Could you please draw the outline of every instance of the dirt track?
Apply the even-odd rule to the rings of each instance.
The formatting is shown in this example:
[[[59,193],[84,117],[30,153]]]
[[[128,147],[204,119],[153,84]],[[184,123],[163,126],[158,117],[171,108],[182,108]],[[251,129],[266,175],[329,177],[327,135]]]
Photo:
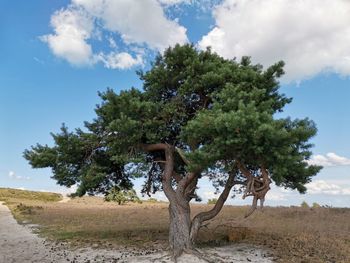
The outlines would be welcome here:
[[[32,233],[32,229],[28,226],[19,225],[13,217],[8,208],[0,202],[0,263],[20,263],[35,262],[46,263],[50,262],[54,263],[67,262],[81,263],[96,262],[167,262],[171,262],[170,258],[163,252],[159,252],[152,250],[143,250],[139,251],[124,249],[126,250],[100,250],[89,248],[82,248],[75,250],[68,249],[67,245],[48,242]],[[204,257],[208,260],[215,262],[252,262],[267,263],[272,262],[270,258],[266,257],[264,250],[247,245],[235,245],[223,247],[206,249]],[[190,255],[186,255],[177,262],[186,262],[190,263],[201,262],[208,262]]]

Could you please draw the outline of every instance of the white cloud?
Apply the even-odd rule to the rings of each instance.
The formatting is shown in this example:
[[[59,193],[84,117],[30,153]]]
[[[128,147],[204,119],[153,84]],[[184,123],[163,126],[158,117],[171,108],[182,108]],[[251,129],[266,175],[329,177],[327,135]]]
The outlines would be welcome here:
[[[58,57],[65,59],[70,63],[74,65],[84,65],[91,64],[92,55],[92,50],[91,45],[86,42],[91,37],[94,27],[93,18],[87,14],[84,10],[71,7],[57,11],[51,16],[51,25],[56,33],[42,36],[41,39],[48,44],[52,52]]]
[[[266,196],[266,200],[279,201],[283,201],[287,200],[286,195],[282,193],[280,193],[276,191],[269,191]]]
[[[193,2],[190,0],[156,0],[160,3],[166,5],[175,5],[185,3],[189,3]]]
[[[240,57],[246,55],[252,56],[253,61],[268,66],[282,59],[286,62],[286,75],[283,81],[297,81],[311,77],[321,72],[328,71],[334,72],[344,75],[350,75],[350,18],[350,1],[342,0],[325,0],[321,3],[317,0],[291,1],[287,0],[225,0],[213,10],[213,14],[217,24],[199,43],[199,47],[204,48],[211,45],[213,50],[227,58]]]
[[[78,187],[78,185],[76,184],[74,185],[73,185],[70,187],[62,187],[58,190],[55,190],[64,196],[67,196],[76,192]],[[47,191],[50,192],[56,192],[54,191]]]
[[[107,39],[109,43],[109,46],[113,49],[117,48],[117,45],[115,41],[112,37],[108,37]]]
[[[209,12],[213,9],[213,7],[219,4],[223,0],[157,0],[160,4],[167,8],[168,7],[173,7],[173,6],[177,7],[181,7],[181,5],[190,5],[195,8],[196,8],[196,11]]]
[[[162,7],[158,1],[154,0],[124,0],[120,1],[108,0],[73,0],[73,3],[83,8],[93,16],[101,20],[104,28],[108,30],[119,34],[125,43],[145,44],[151,48],[159,50],[162,50],[177,43],[183,44],[187,42],[186,29],[175,21],[167,19],[165,15]]]
[[[308,164],[313,165],[319,165],[327,167],[328,166],[337,166],[350,165],[350,159],[346,158],[347,157],[338,156],[337,154],[333,153],[328,153],[324,156],[325,155],[316,155],[311,158],[308,162]]]
[[[128,53],[124,52],[118,53],[112,52],[107,55],[103,54],[98,55],[98,59],[102,61],[106,68],[115,69],[127,69],[137,65],[143,65],[143,60],[141,55],[139,54],[134,58]]]
[[[8,174],[8,175],[11,179],[20,180],[29,180],[30,178],[31,177],[26,177],[17,175],[14,171],[10,171]]]
[[[339,195],[350,195],[350,187],[347,187],[343,185],[341,186],[337,184],[331,183],[324,180],[316,180],[312,182],[307,184],[306,185],[307,189],[310,194],[320,194]]]
[[[210,199],[214,199],[214,198],[218,199],[219,197],[219,195],[215,194],[214,191],[204,191],[204,192],[199,194],[200,197],[203,197],[203,201],[205,202],[209,200]]]
[[[121,0],[117,1],[111,0],[72,0],[72,3],[67,7],[57,11],[51,16],[51,23],[54,33],[46,35],[40,37],[41,40],[47,43],[54,55],[65,60],[74,65],[81,66],[92,65],[98,62],[102,62],[107,68],[116,69],[126,69],[138,65],[143,65],[143,60],[140,53],[134,51],[135,57],[125,51],[118,53],[115,52],[117,45],[114,37],[119,37],[126,46],[125,50],[146,47],[154,50],[161,51],[168,47],[178,43],[183,44],[187,42],[186,28],[178,24],[177,20],[172,20],[167,18],[164,12],[163,7],[157,0]],[[94,51],[93,40],[101,41],[106,40],[112,51]],[[109,37],[101,37],[105,32]],[[131,43],[132,47],[128,47]]]

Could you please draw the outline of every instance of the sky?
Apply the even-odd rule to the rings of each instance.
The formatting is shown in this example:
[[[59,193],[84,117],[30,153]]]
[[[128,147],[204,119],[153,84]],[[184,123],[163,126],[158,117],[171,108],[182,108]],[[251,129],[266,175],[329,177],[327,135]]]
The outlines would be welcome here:
[[[281,91],[294,100],[285,109],[281,117],[303,118],[308,117],[316,122],[319,134],[311,140],[314,145],[311,163],[324,166],[323,170],[307,185],[308,193],[303,195],[293,191],[273,186],[267,197],[266,204],[274,206],[283,205],[299,205],[303,201],[338,207],[350,207],[350,43],[350,2],[345,0],[299,0],[295,1],[281,0],[81,0],[41,0],[25,1],[1,0],[0,8],[0,187],[6,187],[67,193],[73,190],[60,187],[50,177],[53,173],[48,169],[32,169],[22,155],[23,151],[36,143],[52,145],[51,132],[58,132],[63,122],[71,129],[83,126],[84,121],[94,119],[94,106],[100,102],[97,93],[109,87],[117,91],[134,87],[141,89],[142,85],[135,72],[139,69],[148,70],[156,54],[177,43],[193,43],[200,50],[209,46],[220,55],[230,59],[251,56],[253,62],[267,66],[284,59],[286,75],[281,79]],[[209,182],[204,180],[200,184],[199,194],[205,203],[209,198],[217,197]],[[228,204],[248,204],[251,200],[243,200],[238,196],[229,200]],[[139,191],[141,182],[136,180],[135,187]],[[155,198],[164,199],[163,194],[156,194]]]

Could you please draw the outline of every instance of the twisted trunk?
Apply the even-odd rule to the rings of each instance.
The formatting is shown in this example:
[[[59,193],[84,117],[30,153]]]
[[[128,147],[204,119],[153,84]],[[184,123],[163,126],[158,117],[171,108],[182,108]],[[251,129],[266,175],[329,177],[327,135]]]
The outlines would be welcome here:
[[[140,146],[146,151],[164,151],[165,155],[165,159],[163,163],[162,187],[165,194],[169,201],[169,217],[170,221],[169,230],[169,245],[175,259],[185,251],[191,250],[196,239],[200,228],[203,222],[214,218],[221,210],[233,186],[236,182],[234,180],[236,171],[232,171],[230,174],[223,191],[214,207],[210,211],[202,212],[195,216],[191,223],[190,207],[189,202],[195,195],[195,191],[199,176],[200,176],[200,171],[196,171],[188,173],[183,177],[175,172],[174,167],[174,152],[177,151],[185,163],[188,164],[188,162],[181,150],[177,149],[173,146],[159,143],[161,144],[144,145]],[[175,181],[177,186],[175,190],[173,187],[173,181]]]
[[[175,258],[181,255],[183,251],[187,250],[192,248],[192,243],[190,237],[191,220],[190,217],[190,206],[184,207],[178,204],[170,203],[169,208],[169,216],[170,220],[169,233],[169,244]]]
[[[143,146],[147,151],[164,150],[165,155],[164,170],[162,178],[162,184],[164,192],[169,201],[169,217],[170,221],[169,230],[169,245],[173,253],[174,259],[181,255],[184,251],[192,248],[192,245],[190,237],[190,229],[191,225],[189,200],[186,200],[184,193],[185,186],[188,181],[186,177],[182,179],[178,178],[180,186],[175,191],[172,185],[172,179],[177,176],[174,172],[174,153],[175,149],[173,146],[166,144],[156,144],[150,145]]]

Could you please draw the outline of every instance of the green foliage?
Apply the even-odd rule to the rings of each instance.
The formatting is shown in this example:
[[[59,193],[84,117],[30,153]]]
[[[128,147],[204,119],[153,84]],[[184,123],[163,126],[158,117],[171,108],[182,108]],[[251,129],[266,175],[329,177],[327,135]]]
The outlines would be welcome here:
[[[147,201],[151,203],[156,203],[159,201],[155,198],[149,198]]]
[[[127,202],[134,202],[141,203],[141,201],[137,195],[134,189],[126,190],[121,189],[117,187],[115,187],[111,189],[105,197],[105,200],[108,201],[113,201],[118,203],[118,205],[121,205]]]
[[[309,208],[309,206],[307,202],[305,201],[303,201],[300,206],[303,208]]]
[[[59,133],[53,134],[54,146],[37,145],[24,152],[24,156],[34,168],[51,167],[54,177],[60,185],[70,186],[78,184],[77,195],[102,193],[108,195],[110,189],[132,189],[132,178],[143,176],[148,178],[145,184],[144,193],[149,190],[153,193],[161,189],[162,167],[154,164],[154,160],[165,159],[162,151],[149,153],[143,151],[142,144],[165,143],[179,148],[190,161],[190,165],[186,165],[178,155],[175,156],[175,172],[182,176],[189,170],[202,171],[201,176],[208,175],[216,185],[224,182],[228,171],[237,159],[246,165],[252,173],[257,173],[262,163],[267,169],[277,185],[283,186],[305,192],[305,185],[322,168],[306,164],[311,155],[309,139],[316,134],[316,125],[309,119],[293,120],[289,118],[278,118],[278,114],[292,100],[279,92],[278,78],[283,74],[284,62],[279,62],[264,70],[261,65],[253,65],[247,56],[240,61],[224,59],[209,50],[199,51],[192,45],[177,45],[158,56],[148,72],[137,72],[143,82],[143,91],[132,89],[116,93],[111,89],[99,94],[102,101],[96,108],[96,118],[91,122],[85,122],[85,130],[77,129],[72,133],[63,125]]]
[[[317,208],[322,207],[316,202],[315,201],[312,205],[312,208]]]
[[[217,203],[218,199],[216,198],[211,198],[213,199],[208,199],[208,200],[207,204],[210,205],[215,205]]]

